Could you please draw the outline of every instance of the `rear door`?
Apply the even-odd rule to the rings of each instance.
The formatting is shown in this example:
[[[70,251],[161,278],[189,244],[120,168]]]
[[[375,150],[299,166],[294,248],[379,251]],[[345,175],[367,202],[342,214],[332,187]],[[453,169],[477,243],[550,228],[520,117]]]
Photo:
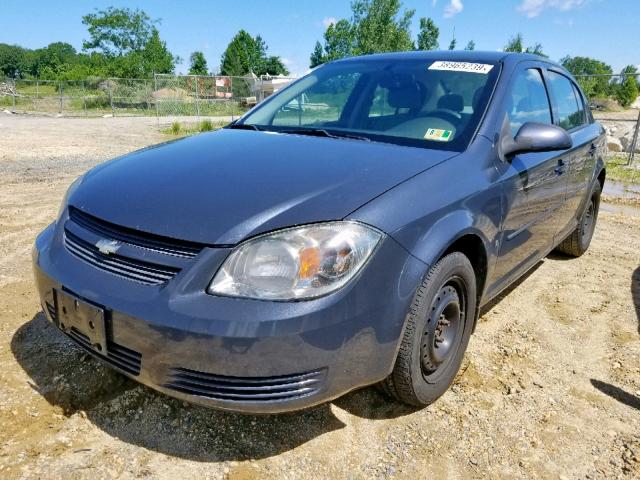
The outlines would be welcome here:
[[[566,200],[558,216],[558,230],[555,243],[558,243],[574,230],[582,209],[583,201],[586,197],[595,167],[600,131],[599,127],[591,121],[591,117],[587,113],[583,96],[575,83],[561,71],[549,68],[546,73],[547,81],[554,114],[554,123],[563,128],[572,136],[573,146],[566,156],[567,170],[567,181]]]
[[[500,290],[513,279],[519,276],[552,248],[560,214],[564,206],[566,185],[566,151],[556,152],[536,152],[517,154],[507,161],[495,160],[503,192],[503,223],[493,289]],[[513,137],[525,122],[553,123],[552,111],[542,69],[536,63],[524,62],[514,74],[502,107]]]

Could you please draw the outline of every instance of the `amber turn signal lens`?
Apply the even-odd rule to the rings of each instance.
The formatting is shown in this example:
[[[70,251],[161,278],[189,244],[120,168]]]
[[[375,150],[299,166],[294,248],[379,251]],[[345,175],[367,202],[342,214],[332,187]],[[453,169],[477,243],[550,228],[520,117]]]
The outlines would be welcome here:
[[[302,249],[299,253],[299,261],[300,265],[299,270],[299,278],[310,278],[317,274],[320,267],[320,252],[318,248],[314,247]]]

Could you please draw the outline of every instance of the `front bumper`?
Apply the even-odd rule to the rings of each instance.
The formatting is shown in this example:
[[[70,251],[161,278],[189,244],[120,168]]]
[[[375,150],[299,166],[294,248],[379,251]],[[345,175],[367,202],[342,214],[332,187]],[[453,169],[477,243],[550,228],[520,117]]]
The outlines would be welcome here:
[[[64,244],[62,228],[53,223],[38,236],[32,253],[36,283],[46,317],[56,324],[57,291],[65,291],[104,308],[109,350],[101,354],[86,345],[88,351],[130,377],[165,394],[198,404],[229,410],[253,413],[273,413],[304,408],[330,400],[350,390],[377,382],[387,376],[392,369],[407,310],[426,267],[387,236],[359,276],[342,289],[322,298],[297,302],[275,302],[212,296],[205,289],[213,274],[229,253],[226,248],[205,248],[192,265],[161,286],[144,285],[98,269],[70,254]],[[74,335],[74,340],[83,346],[82,336]]]

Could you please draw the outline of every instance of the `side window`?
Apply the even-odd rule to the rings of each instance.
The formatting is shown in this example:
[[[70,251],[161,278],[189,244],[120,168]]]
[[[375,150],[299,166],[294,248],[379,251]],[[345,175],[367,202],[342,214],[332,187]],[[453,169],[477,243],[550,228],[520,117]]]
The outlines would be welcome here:
[[[581,116],[581,124],[589,123],[588,117],[586,111],[585,104],[582,96],[579,90],[576,85],[572,83],[573,90],[577,100],[579,112]]]
[[[580,107],[576,95],[572,82],[565,76],[549,70],[548,75],[550,86],[554,99],[557,104],[557,110],[558,117],[557,121],[558,125],[566,130],[570,130],[580,126],[584,123],[584,106]]]
[[[276,113],[272,121],[272,125],[293,126],[313,125],[317,123],[335,122],[339,120],[341,114],[360,76],[359,73],[336,76],[314,85],[305,92],[293,99],[279,110]]]
[[[540,71],[536,69],[528,69],[518,73],[513,85],[507,109],[512,135],[515,136],[522,125],[527,122],[551,123],[552,120],[548,97]]]

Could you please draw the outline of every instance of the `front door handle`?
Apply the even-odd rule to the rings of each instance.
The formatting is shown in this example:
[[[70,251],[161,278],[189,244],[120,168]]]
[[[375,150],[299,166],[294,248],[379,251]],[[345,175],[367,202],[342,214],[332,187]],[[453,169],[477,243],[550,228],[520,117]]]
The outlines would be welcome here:
[[[592,143],[589,150],[589,155],[595,155],[597,151],[598,147],[595,143]]]
[[[562,175],[565,171],[565,162],[561,159],[559,159],[557,165],[557,166],[554,170],[554,172],[558,175]]]

